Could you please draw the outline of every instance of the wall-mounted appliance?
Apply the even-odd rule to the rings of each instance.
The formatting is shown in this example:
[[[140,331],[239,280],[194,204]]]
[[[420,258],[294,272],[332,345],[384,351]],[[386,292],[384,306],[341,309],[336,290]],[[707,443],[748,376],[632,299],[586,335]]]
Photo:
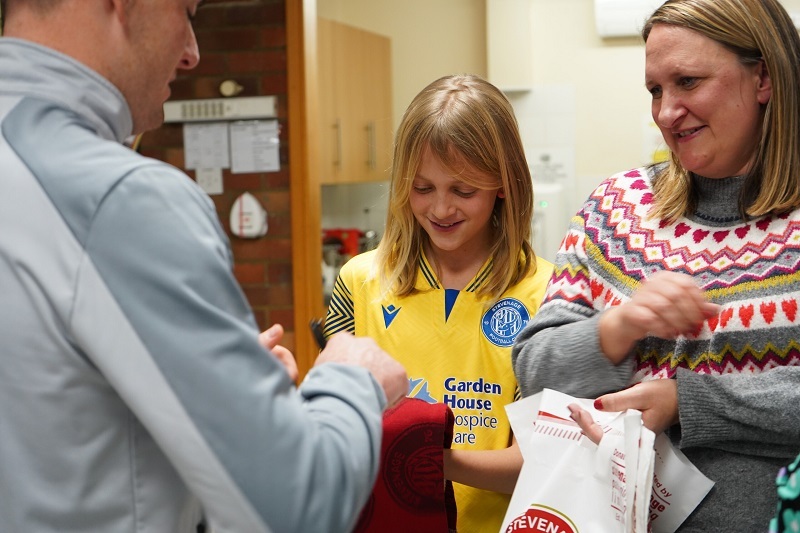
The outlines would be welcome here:
[[[639,36],[645,21],[654,10],[662,4],[664,0],[594,0],[595,25],[599,36],[603,38],[612,37],[620,37]]]
[[[245,97],[218,98],[168,101],[164,103],[164,122],[191,122],[256,119],[277,118],[277,96],[254,96]]]

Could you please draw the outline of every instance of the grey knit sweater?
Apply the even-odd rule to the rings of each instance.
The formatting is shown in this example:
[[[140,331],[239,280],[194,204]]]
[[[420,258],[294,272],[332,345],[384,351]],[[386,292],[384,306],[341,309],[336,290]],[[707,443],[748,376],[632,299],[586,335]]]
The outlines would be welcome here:
[[[518,338],[512,356],[517,379],[525,397],[548,387],[579,397],[592,398],[642,380],[664,378],[677,379],[680,423],[669,430],[672,440],[716,486],[681,528],[681,532],[765,532],[776,507],[775,478],[777,471],[800,451],[800,312],[800,209],[779,217],[768,216],[743,222],[737,214],[737,201],[743,178],[716,180],[694,177],[697,205],[694,215],[671,223],[646,217],[653,200],[653,170],[638,169],[615,175],[599,185],[573,220],[556,259],[556,266],[542,307]],[[630,357],[620,365],[612,365],[601,353],[598,336],[598,320],[605,308],[626,303],[644,278],[664,269],[690,274],[710,299],[724,310],[691,335],[672,340],[649,337],[637,343]]]

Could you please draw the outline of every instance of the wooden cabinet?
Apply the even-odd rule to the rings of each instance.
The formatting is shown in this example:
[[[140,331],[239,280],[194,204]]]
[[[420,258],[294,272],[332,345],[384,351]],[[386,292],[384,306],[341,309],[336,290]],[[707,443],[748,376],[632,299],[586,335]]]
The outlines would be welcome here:
[[[319,18],[317,27],[320,110],[320,155],[321,165],[320,184],[350,183],[388,180],[393,136],[391,90],[391,61],[390,38],[323,18]]]

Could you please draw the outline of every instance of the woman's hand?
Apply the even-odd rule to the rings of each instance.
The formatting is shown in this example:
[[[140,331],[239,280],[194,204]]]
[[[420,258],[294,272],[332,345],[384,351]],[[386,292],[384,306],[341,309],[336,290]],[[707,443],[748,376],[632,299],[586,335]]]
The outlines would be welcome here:
[[[625,390],[601,396],[595,400],[594,407],[599,410],[606,411],[624,411],[628,409],[636,409],[641,411],[643,425],[658,435],[679,421],[679,415],[677,383],[674,379],[655,379],[636,384]]]
[[[601,315],[599,329],[601,350],[615,364],[621,362],[629,353],[635,343],[649,335],[667,339],[673,339],[679,336],[693,333],[700,329],[704,321],[720,313],[720,306],[707,301],[703,293],[690,276],[662,270],[643,282],[630,300],[624,304],[610,308]]]
[[[622,391],[604,395],[596,399],[594,403],[595,409],[603,411],[620,412],[630,409],[635,409],[641,412],[643,425],[656,434],[663,432],[671,426],[679,422],[679,413],[677,393],[677,382],[673,379],[657,379],[643,382]],[[568,406],[570,416],[578,425],[586,436],[598,445],[603,435],[602,428],[587,411],[574,402]]]

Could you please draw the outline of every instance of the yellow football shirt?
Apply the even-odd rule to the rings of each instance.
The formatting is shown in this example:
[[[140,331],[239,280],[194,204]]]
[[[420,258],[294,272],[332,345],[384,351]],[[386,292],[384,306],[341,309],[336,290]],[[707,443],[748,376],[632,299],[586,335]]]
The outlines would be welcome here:
[[[511,430],[503,407],[518,398],[518,389],[511,363],[511,347],[518,334],[538,309],[553,269],[552,263],[537,258],[537,272],[509,290],[491,306],[475,292],[491,271],[490,259],[463,291],[443,289],[426,258],[420,261],[415,294],[403,298],[391,297],[378,301],[380,293],[379,281],[369,277],[376,252],[370,251],[353,258],[343,266],[335,285],[325,324],[325,335],[347,330],[358,336],[370,336],[406,368],[409,379],[409,396],[431,402],[441,402],[450,406],[455,417],[452,448],[480,450],[503,449],[511,443]],[[498,531],[511,497],[454,483],[459,533]]]

